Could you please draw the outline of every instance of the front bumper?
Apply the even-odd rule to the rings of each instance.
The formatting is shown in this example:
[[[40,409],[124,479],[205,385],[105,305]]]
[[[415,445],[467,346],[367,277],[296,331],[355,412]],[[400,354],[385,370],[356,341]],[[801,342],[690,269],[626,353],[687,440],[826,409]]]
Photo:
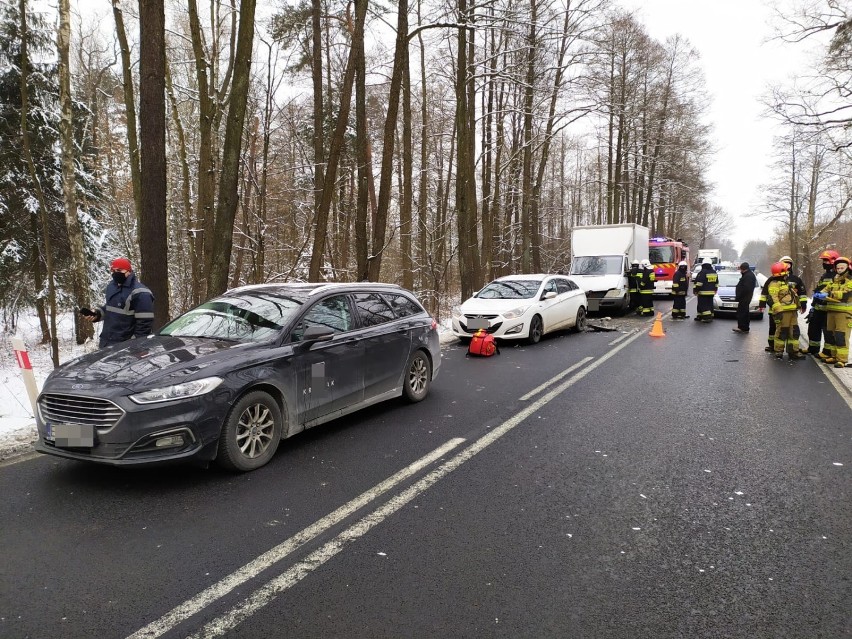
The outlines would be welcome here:
[[[587,310],[590,312],[596,312],[610,310],[625,310],[627,306],[625,296],[615,297],[605,297],[607,291],[597,292],[599,291],[590,291],[586,293],[587,297]]]
[[[721,298],[717,297],[714,297],[713,306],[713,310],[714,314],[723,315],[735,315],[739,304],[732,298]],[[751,301],[749,307],[749,314],[752,316],[757,316],[761,315],[758,302],[756,301]]]
[[[35,446],[38,452],[65,458],[117,466],[137,466],[194,460],[210,461],[215,458],[219,436],[226,410],[211,395],[147,405],[137,405],[126,397],[108,398],[125,412],[115,423],[106,428],[95,428],[93,447],[59,446],[49,435],[48,424],[39,410],[36,417],[39,438]],[[158,446],[156,442],[164,443],[166,437],[172,438],[172,445]],[[180,443],[174,443],[180,437]]]
[[[672,291],[672,280],[656,280],[654,284],[654,295],[671,295]]]
[[[529,332],[529,325],[527,316],[510,320],[504,318],[500,315],[484,318],[489,320],[490,325],[486,332],[493,335],[496,338],[508,340],[513,339],[527,339]],[[452,331],[455,336],[462,339],[472,337],[476,330],[469,328],[464,322],[464,318],[452,317]]]

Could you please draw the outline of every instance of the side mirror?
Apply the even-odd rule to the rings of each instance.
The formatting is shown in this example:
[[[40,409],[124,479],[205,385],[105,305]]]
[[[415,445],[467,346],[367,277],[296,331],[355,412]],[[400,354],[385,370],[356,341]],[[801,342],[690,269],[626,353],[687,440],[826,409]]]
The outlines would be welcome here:
[[[313,342],[328,341],[332,339],[335,333],[334,329],[324,326],[311,326],[305,330],[302,336],[301,342]]]
[[[542,295],[541,299],[543,300],[547,300],[555,298],[557,295],[557,293],[553,291],[547,291]]]

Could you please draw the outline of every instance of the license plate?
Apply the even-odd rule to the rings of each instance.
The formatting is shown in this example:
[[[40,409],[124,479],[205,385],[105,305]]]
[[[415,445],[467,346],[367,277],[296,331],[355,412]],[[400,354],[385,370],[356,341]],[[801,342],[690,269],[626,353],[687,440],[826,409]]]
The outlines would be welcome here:
[[[487,329],[490,327],[490,323],[488,319],[480,318],[467,318],[467,327],[474,330],[483,329]]]
[[[739,304],[735,303],[723,303],[721,304],[722,308],[737,308]]]
[[[45,439],[53,441],[56,447],[94,447],[94,426],[90,424],[60,423],[48,423],[46,426],[46,432]]]

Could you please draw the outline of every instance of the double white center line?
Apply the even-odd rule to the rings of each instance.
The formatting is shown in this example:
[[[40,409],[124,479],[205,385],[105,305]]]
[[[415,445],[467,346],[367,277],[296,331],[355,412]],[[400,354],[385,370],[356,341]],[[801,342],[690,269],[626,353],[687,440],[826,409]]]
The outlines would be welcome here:
[[[643,334],[637,333],[624,341],[479,439],[380,507],[340,533],[333,539],[258,589],[223,615],[211,621],[190,637],[193,639],[207,639],[223,635],[335,556],[348,544],[356,540],[490,445],[495,442]],[[129,639],[154,639],[161,636],[217,600],[281,560],[306,543],[414,474],[442,457],[466,440],[458,438],[450,441],[287,540],[175,608],[165,615],[131,635]],[[593,359],[587,357],[526,395],[523,399],[538,393]]]

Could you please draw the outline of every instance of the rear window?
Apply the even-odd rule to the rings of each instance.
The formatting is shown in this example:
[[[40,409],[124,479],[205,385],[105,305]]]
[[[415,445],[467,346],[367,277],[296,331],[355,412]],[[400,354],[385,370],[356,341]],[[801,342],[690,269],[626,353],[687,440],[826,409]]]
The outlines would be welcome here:
[[[377,325],[395,319],[394,312],[390,307],[379,295],[375,294],[358,293],[353,296],[361,321],[361,325],[365,327]]]
[[[386,294],[384,297],[395,313],[397,317],[405,317],[419,314],[425,311],[414,301],[403,295],[394,295]]]

